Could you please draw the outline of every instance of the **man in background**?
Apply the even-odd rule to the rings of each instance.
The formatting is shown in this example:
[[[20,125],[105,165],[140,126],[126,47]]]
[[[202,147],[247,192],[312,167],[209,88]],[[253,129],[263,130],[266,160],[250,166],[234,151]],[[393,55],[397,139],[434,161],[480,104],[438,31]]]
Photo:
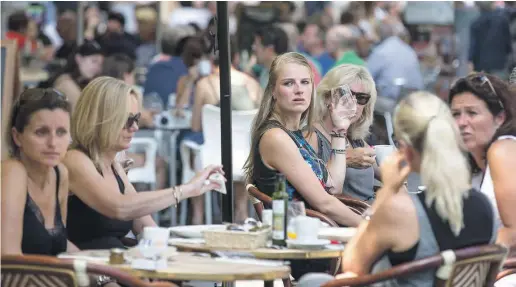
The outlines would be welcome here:
[[[494,2],[486,1],[477,1],[476,4],[480,9],[480,15],[477,19],[471,26],[469,53],[470,69],[477,71],[481,71],[495,75],[506,81],[508,78],[508,71],[512,56],[512,49],[511,36],[509,26],[509,22],[506,16],[502,11],[495,11]]]

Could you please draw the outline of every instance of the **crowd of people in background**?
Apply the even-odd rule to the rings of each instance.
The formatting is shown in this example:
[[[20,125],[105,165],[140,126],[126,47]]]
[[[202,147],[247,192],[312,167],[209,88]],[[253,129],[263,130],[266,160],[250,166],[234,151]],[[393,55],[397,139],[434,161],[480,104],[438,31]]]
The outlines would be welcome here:
[[[351,2],[344,8],[327,1],[246,3],[230,1],[229,11],[232,111],[257,111],[251,132],[251,149],[244,167],[246,181],[271,196],[278,172],[286,176],[289,200],[303,201],[307,207],[321,212],[340,225],[360,228],[346,248],[342,269],[347,277],[370,273],[383,253],[393,266],[446,250],[495,242],[508,247],[516,246],[515,182],[511,173],[516,167],[516,157],[504,156],[516,153],[516,87],[508,82],[516,60],[516,11],[511,1],[500,7],[493,2],[454,2],[455,23],[450,23],[454,41],[432,36],[421,50],[418,28],[405,21],[404,2]],[[12,158],[2,163],[2,218],[2,254],[38,253],[54,255],[68,250],[124,247],[123,237],[131,231],[138,236],[145,226],[160,225],[149,216],[190,197],[192,202],[192,224],[203,224],[203,194],[221,185],[210,178],[211,173],[223,173],[221,165],[202,168],[193,179],[169,188],[166,159],[160,156],[156,159],[157,192],[137,192],[115,155],[129,148],[131,140],[139,129],[153,128],[155,115],[169,109],[177,117],[184,117],[186,111],[192,112],[191,128],[180,132],[178,139],[204,144],[202,110],[205,105],[220,106],[220,57],[213,49],[217,21],[215,1],[180,1],[163,24],[154,2],[89,2],[84,12],[84,23],[77,23],[76,2],[32,2],[27,10],[10,12],[3,38],[16,40],[24,65],[41,64],[49,73],[49,78],[16,97],[9,125],[9,146]],[[378,139],[371,135],[375,112],[393,114],[394,134],[388,135],[397,145],[397,151],[380,167],[374,158]],[[332,195],[343,194],[373,205],[369,223]],[[356,108],[351,117],[342,119],[342,107],[332,100],[335,90],[348,86]],[[248,217],[245,184],[236,187],[236,222]],[[293,274],[296,279],[309,272],[327,271],[327,260],[310,265],[293,263]],[[412,195],[405,185],[410,172],[419,175],[427,191]],[[416,278],[407,278],[405,283],[420,286],[433,281],[432,273]],[[432,56],[441,72],[429,79],[425,65]],[[143,154],[130,154],[138,167],[144,164]],[[83,44],[77,45],[77,25],[83,26]],[[260,17],[251,11],[258,6],[263,9]],[[380,190],[375,189],[375,179],[384,183]],[[435,80],[445,74],[449,82]]]

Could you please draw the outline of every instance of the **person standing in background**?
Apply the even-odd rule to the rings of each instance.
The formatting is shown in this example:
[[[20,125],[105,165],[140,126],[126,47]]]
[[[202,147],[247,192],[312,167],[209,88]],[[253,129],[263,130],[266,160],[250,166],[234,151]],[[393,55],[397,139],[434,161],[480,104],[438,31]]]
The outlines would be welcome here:
[[[508,65],[511,61],[512,53],[512,49],[511,36],[509,28],[509,22],[505,14],[494,9],[494,2],[488,1],[477,1],[476,4],[480,9],[480,15],[471,26],[470,35],[469,54],[470,70],[481,71],[494,75],[504,80],[508,80]]]

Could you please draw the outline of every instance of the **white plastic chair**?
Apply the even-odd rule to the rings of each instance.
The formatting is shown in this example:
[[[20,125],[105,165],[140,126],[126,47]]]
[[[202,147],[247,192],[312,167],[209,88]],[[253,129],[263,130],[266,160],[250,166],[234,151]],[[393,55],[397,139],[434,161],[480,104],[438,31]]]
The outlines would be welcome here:
[[[143,166],[139,167],[131,168],[128,173],[128,178],[131,183],[142,183],[150,185],[150,190],[155,190],[156,186],[156,159],[158,148],[158,144],[155,138],[137,137],[132,139],[131,143],[130,152],[138,153],[145,152],[145,162]],[[158,225],[159,223],[159,219],[157,213],[152,216]]]
[[[196,172],[202,168],[212,164],[221,164],[221,135],[220,108],[212,105],[204,105],[202,112],[202,124],[204,139],[204,145],[199,145],[194,142],[185,140],[181,144],[181,157],[183,168],[182,182],[187,182],[194,176]],[[258,110],[252,110],[248,111],[232,111],[232,157],[233,179],[236,181],[243,181],[244,177],[243,166],[249,154],[250,146],[252,122]],[[205,216],[206,224],[212,224],[212,204],[211,191],[205,194]],[[187,204],[185,200],[181,204],[180,225],[186,224]],[[190,158],[192,154],[195,158],[194,167],[190,167]]]

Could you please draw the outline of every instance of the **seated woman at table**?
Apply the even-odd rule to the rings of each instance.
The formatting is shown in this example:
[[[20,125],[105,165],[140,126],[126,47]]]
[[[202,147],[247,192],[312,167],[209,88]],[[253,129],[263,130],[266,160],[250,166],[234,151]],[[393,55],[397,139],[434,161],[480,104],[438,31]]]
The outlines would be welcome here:
[[[290,200],[303,201],[308,208],[317,210],[328,216],[339,224],[347,226],[357,226],[361,218],[335,197],[331,195],[332,189],[341,189],[343,184],[334,185],[324,163],[317,155],[305,139],[301,130],[302,124],[306,123],[308,132],[313,130],[315,92],[312,71],[305,57],[298,53],[285,53],[275,58],[271,66],[268,83],[265,90],[262,103],[253,123],[251,134],[251,151],[244,167],[248,182],[255,185],[259,190],[270,196],[275,191],[277,174],[284,174],[287,180],[287,191]],[[295,279],[308,272],[318,271],[325,272],[329,270],[329,260],[292,261],[292,273]],[[338,110],[331,106],[335,121],[335,131],[341,136],[349,126],[350,119],[340,119],[337,115]],[[346,150],[346,140],[344,136],[332,138],[334,148],[341,150]],[[342,167],[346,167],[346,160],[345,153],[338,153],[335,158]]]
[[[123,81],[130,86],[134,86],[135,82],[135,68],[134,61],[128,56],[124,54],[113,54],[113,55],[106,57],[104,61],[102,75],[112,77]],[[156,189],[162,189],[166,187],[167,175],[167,162],[162,157],[157,156],[155,161],[156,165]],[[141,107],[141,113],[139,127],[151,127],[155,124],[153,123],[155,114],[153,111]],[[133,167],[142,167],[145,163],[145,153],[131,153],[127,152],[127,157],[135,161]],[[141,94],[138,94],[140,103],[142,101]]]
[[[452,250],[494,242],[496,237],[494,213],[487,197],[470,186],[470,173],[468,163],[461,146],[461,138],[450,111],[445,103],[436,96],[425,92],[416,92],[401,101],[396,110],[394,117],[395,136],[400,148],[386,159],[381,166],[383,185],[364,222],[360,224],[357,233],[347,245],[343,257],[343,274],[337,277],[358,276],[372,272],[375,264],[373,273],[391,265],[397,265],[435,255],[445,250]],[[434,286],[435,269],[397,279],[398,286]],[[411,171],[419,172],[427,191],[417,194],[409,194],[400,188]]]
[[[87,85],[90,80],[99,75],[102,69],[103,56],[101,48],[97,43],[92,41],[93,42],[87,42],[80,46],[68,60],[66,65],[63,70],[53,77],[43,85],[55,88],[64,94],[69,100],[72,110],[73,111],[83,88]]]
[[[122,81],[109,77],[99,77],[90,82],[83,91],[72,118],[71,130],[73,141],[64,161],[69,171],[70,191],[68,224],[69,228],[69,239],[81,249],[104,249],[116,247],[124,247],[121,240],[131,229],[136,236],[147,226],[156,226],[150,215],[172,205],[177,205],[182,199],[200,195],[207,191],[220,187],[217,183],[207,179],[211,174],[217,172],[222,173],[221,166],[210,166],[198,173],[189,183],[179,186],[151,192],[136,192],[119,163],[115,161],[115,154],[129,148],[131,140],[138,128],[139,113],[140,105],[136,91]]]
[[[516,153],[516,87],[509,88],[505,82],[492,75],[480,73],[476,73],[458,80],[450,90],[449,99],[453,116],[460,130],[464,142],[470,154],[470,162],[477,172],[474,184],[488,197],[496,212],[497,224],[500,228],[498,232],[497,243],[512,247],[516,245],[516,211],[513,207],[516,203],[516,180],[513,173],[516,168],[516,157],[512,156]]]
[[[54,255],[68,251],[76,251],[77,247],[67,240],[66,222],[67,216],[68,181],[68,172],[66,168],[61,162],[65,155],[70,142],[70,104],[62,95],[51,89],[37,89],[28,89],[21,94],[12,109],[9,125],[8,142],[10,153],[10,158],[2,162],[2,179],[1,186],[2,190],[1,255],[31,254]]]
[[[314,124],[315,133],[310,134],[308,141],[323,161],[328,163],[328,168],[335,185],[343,185],[342,193],[361,200],[372,202],[375,196],[374,189],[374,178],[380,178],[379,170],[375,160],[375,152],[366,142],[373,119],[373,112],[376,99],[376,89],[374,81],[367,69],[358,65],[344,64],[334,68],[325,75],[317,88],[317,94],[315,100],[318,118]],[[333,98],[331,93],[346,84],[350,89],[356,103],[356,113],[351,119],[351,123],[345,136],[349,145],[346,151],[346,161],[347,167],[336,165],[337,154],[333,152],[332,141],[336,136],[330,107]],[[342,168],[346,169],[345,173],[341,172]]]
[[[287,190],[290,200],[299,200],[304,201],[308,208],[312,208],[325,214],[341,225],[352,226],[357,226],[361,218],[337,199],[330,194],[332,189],[341,189],[342,185],[333,185],[324,162],[318,158],[315,152],[304,138],[301,129],[301,125],[306,122],[306,130],[310,132],[313,128],[315,107],[314,100],[315,94],[311,70],[306,58],[297,53],[285,53],[275,58],[272,64],[269,79],[260,108],[254,121],[251,134],[251,151],[244,167],[248,182],[256,185],[258,189],[270,196],[275,190],[277,173],[285,174],[287,181]],[[350,123],[349,119],[341,121],[339,117],[335,116],[336,133],[340,135],[344,133]],[[336,149],[346,150],[346,137],[334,137],[332,141]],[[344,153],[336,153],[336,159],[345,166],[346,158]],[[332,112],[336,113],[334,105],[331,106]]]

